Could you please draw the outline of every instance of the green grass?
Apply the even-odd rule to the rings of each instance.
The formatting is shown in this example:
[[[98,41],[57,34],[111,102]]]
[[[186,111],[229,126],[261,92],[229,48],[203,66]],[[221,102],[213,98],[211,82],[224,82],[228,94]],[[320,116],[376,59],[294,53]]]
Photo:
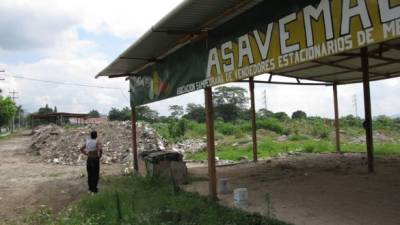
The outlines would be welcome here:
[[[77,203],[58,215],[52,216],[48,211],[43,211],[27,219],[24,224],[41,225],[114,225],[121,224],[127,225],[129,224],[148,225],[185,225],[191,224],[196,225],[232,225],[236,224],[251,225],[281,225],[288,224],[277,220],[266,218],[258,214],[254,214],[242,211],[238,209],[227,208],[196,194],[181,191],[169,183],[163,182],[153,179],[137,177],[117,177],[111,179],[101,193],[94,196],[88,196],[84,197]]]
[[[258,157],[261,158],[276,156],[283,153],[295,152],[310,153],[326,153],[335,152],[336,148],[332,142],[325,140],[315,140],[293,141],[280,142],[269,139],[266,139],[258,142]],[[217,146],[216,156],[224,160],[229,160],[238,161],[244,157],[248,159],[252,158],[252,145],[248,145],[243,147],[223,146]],[[400,143],[381,143],[379,144],[375,144],[375,154],[383,156],[388,155],[400,154]],[[352,144],[346,143],[341,146],[343,152],[365,152],[365,144]],[[194,160],[198,161],[207,159],[207,152],[203,151],[185,156],[187,160]]]

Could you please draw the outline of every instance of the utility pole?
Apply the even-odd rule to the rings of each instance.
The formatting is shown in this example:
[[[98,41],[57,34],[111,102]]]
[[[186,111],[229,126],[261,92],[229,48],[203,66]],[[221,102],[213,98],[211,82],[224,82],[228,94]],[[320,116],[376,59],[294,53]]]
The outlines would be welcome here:
[[[355,109],[355,116],[358,117],[358,110],[357,107],[358,109],[357,102],[357,96],[355,93],[353,96],[353,105]]]
[[[265,110],[268,110],[267,103],[267,95],[266,88],[263,93],[264,106]]]
[[[4,73],[5,71],[4,70],[0,70],[0,73]],[[5,79],[0,77],[0,81],[6,80]],[[2,90],[1,88],[0,91],[0,95],[1,97]]]
[[[15,99],[19,98],[15,95],[19,93],[15,91],[11,91],[10,93],[9,91],[10,96],[15,104],[15,101],[16,103]],[[11,132],[14,132],[15,126],[14,128],[15,124],[15,115],[13,115],[12,120],[12,126],[11,130],[12,128]]]

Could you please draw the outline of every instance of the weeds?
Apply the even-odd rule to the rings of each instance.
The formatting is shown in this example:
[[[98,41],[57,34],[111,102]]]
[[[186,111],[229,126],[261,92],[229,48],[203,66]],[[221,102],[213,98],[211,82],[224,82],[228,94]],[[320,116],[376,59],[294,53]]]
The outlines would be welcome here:
[[[142,225],[165,225],[169,224],[174,225],[184,224],[203,225],[237,225],[241,224],[245,225],[249,224],[254,225],[284,225],[288,223],[264,217],[258,214],[253,214],[237,209],[227,208],[196,194],[181,191],[177,192],[171,192],[174,185],[168,182],[161,181],[157,179],[136,177],[122,177],[112,178],[112,186],[105,187],[104,191],[94,196],[87,196],[70,208],[59,215],[52,215],[48,212],[38,214],[37,217],[27,220],[25,224],[62,225],[73,225],[77,224],[92,225],[116,225],[122,224],[127,225],[131,224]]]

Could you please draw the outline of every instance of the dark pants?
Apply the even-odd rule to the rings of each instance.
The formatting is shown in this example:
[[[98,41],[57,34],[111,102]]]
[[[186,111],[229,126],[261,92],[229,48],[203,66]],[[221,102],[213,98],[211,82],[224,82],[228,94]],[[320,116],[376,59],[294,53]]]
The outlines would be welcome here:
[[[97,185],[98,185],[99,175],[99,158],[97,157],[88,157],[87,162],[87,167],[88,181],[89,191],[96,193],[98,192]]]

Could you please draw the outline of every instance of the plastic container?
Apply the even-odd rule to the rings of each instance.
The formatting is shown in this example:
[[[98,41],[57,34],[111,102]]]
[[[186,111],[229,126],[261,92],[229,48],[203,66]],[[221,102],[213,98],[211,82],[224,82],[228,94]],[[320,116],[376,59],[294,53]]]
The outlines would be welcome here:
[[[237,207],[242,208],[247,208],[249,206],[248,199],[248,192],[247,188],[238,188],[234,190],[234,203]]]

